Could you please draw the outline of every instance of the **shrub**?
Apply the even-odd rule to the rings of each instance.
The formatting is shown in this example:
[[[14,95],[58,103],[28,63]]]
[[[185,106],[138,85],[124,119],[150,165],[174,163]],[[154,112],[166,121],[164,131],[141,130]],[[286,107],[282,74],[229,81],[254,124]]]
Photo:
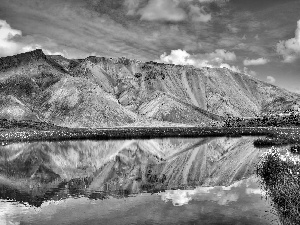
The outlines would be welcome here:
[[[290,151],[293,153],[299,154],[300,152],[300,145],[298,144],[291,146]]]
[[[274,206],[277,211],[280,218],[283,224],[300,224],[300,178],[299,174],[300,168],[300,164],[293,155],[288,153],[284,156],[279,153],[276,148],[272,147],[270,152],[266,154],[261,162],[257,167],[257,174],[262,180],[262,185],[266,192],[268,197],[272,200]]]

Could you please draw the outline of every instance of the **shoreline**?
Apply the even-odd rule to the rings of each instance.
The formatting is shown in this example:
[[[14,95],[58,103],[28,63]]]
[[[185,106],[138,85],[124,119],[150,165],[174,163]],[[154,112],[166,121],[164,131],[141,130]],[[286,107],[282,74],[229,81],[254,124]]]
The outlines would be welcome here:
[[[77,140],[96,140],[131,139],[143,139],[180,137],[181,138],[222,137],[226,136],[230,137],[251,136],[262,136],[271,134],[270,128],[266,127],[251,128],[249,127],[226,128],[204,127],[115,127],[111,128],[100,128],[96,129],[78,128],[68,128],[56,130],[57,129],[45,130],[29,129],[15,130],[7,129],[9,130],[0,131],[0,141],[3,145],[16,142],[39,141],[54,141]]]

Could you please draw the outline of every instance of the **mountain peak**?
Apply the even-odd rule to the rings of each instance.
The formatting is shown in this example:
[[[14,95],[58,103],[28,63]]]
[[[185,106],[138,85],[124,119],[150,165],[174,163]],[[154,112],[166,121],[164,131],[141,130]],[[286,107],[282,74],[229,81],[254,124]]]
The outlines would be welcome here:
[[[33,58],[39,59],[40,58],[45,58],[45,55],[43,51],[41,50],[43,49],[35,49],[35,50],[24,53],[22,54],[27,55],[28,55],[32,57]],[[19,55],[23,55],[21,54],[23,53],[19,54]]]
[[[46,58],[46,56],[42,50],[43,49],[37,49],[23,53],[17,54],[13,56],[10,56],[2,58],[2,59],[15,58],[20,59],[24,59],[29,58],[37,60],[41,58]]]
[[[0,58],[0,71],[5,71],[9,69],[17,66],[22,63],[26,63],[30,61],[36,61],[42,59],[46,59],[46,56],[42,50],[43,49],[35,49],[35,50],[23,53],[17,54],[13,56],[9,56]]]

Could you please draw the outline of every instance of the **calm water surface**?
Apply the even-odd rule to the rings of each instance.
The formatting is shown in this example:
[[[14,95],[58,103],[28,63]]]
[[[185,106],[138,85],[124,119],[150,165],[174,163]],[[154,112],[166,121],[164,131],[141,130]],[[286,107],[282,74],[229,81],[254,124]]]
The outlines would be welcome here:
[[[275,212],[260,185],[260,181],[255,175],[255,166],[265,150],[253,148],[253,137],[243,137],[241,138],[157,139],[149,140],[101,141],[76,141],[24,143],[1,146],[0,151],[0,224],[157,224],[280,224]]]

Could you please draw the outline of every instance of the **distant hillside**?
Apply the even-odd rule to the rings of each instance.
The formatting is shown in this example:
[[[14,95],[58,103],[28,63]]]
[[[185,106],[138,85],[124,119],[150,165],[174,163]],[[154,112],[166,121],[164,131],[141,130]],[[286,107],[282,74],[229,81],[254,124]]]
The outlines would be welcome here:
[[[293,99],[288,99],[285,97],[280,97],[273,100],[273,101],[269,103],[264,105],[262,109],[262,112],[266,114],[271,113],[273,114],[295,112],[299,112],[300,110],[300,100],[299,98]]]
[[[59,55],[47,56],[40,50],[33,51],[9,57],[0,58],[0,91],[1,97],[0,118],[13,119],[29,119],[48,122],[58,125],[72,127],[106,127],[135,124],[150,120],[157,125],[166,123],[208,126],[222,120],[226,115],[247,117],[259,115],[267,111],[279,110],[278,99],[289,109],[295,106],[288,102],[297,102],[299,95],[287,91],[244,74],[234,72],[224,68],[195,68],[191,66],[179,66],[119,58],[116,59],[92,56],[85,59],[67,59]]]

